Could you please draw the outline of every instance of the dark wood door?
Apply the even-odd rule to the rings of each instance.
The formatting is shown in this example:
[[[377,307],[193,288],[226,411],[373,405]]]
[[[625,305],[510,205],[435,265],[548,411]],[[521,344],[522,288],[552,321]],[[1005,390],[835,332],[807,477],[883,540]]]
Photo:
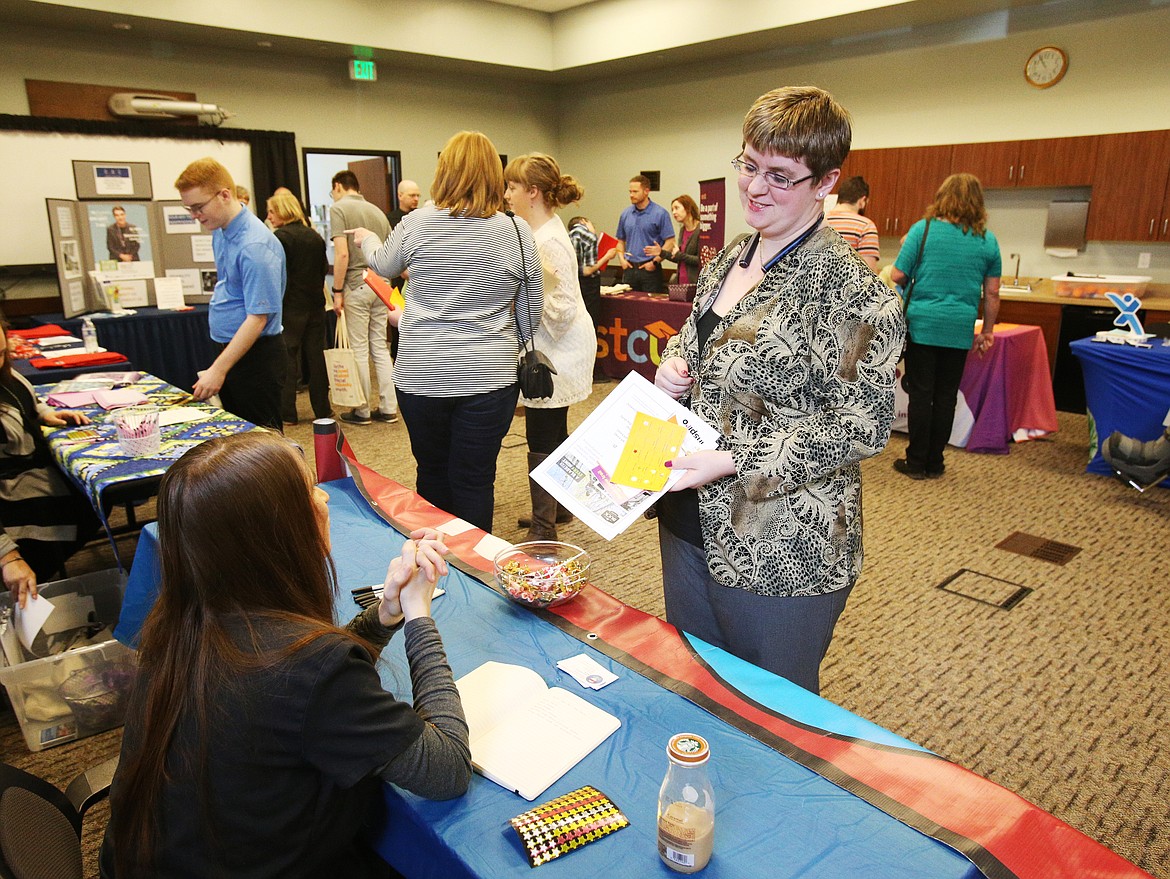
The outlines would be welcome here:
[[[390,207],[389,177],[387,162],[384,156],[365,160],[353,161],[348,163],[348,169],[353,172],[358,179],[361,193],[365,200],[376,206],[385,213],[389,213]]]
[[[1170,131],[1148,131],[1100,136],[1088,220],[1087,236],[1092,240],[1145,241],[1157,239],[1163,221],[1170,167]]]
[[[899,150],[898,183],[893,215],[889,228],[884,234],[903,236],[917,220],[922,218],[927,207],[933,200],[939,187],[951,172],[952,145],[933,146],[904,148]]]
[[[1019,166],[1016,173],[1016,186],[1024,187],[1091,186],[1093,182],[1100,136],[1081,136],[1020,141]]]
[[[1019,161],[1020,141],[955,144],[952,149],[951,173],[969,173],[977,176],[984,188],[1010,188],[1016,185]]]

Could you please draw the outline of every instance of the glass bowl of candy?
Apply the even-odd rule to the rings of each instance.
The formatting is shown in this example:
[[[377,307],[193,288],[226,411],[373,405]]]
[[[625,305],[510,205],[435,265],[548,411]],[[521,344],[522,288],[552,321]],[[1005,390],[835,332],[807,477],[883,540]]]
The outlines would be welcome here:
[[[581,590],[587,581],[590,564],[588,553],[578,546],[556,541],[532,541],[517,544],[498,553],[494,560],[495,578],[505,594],[518,603],[531,608],[543,609],[563,604],[573,599]]]

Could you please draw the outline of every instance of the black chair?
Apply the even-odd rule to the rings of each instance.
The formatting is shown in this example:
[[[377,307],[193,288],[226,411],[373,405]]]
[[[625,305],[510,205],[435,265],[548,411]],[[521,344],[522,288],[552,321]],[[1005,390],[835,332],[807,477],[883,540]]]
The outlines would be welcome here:
[[[31,774],[6,764],[0,764],[0,877],[6,879],[83,879],[81,835],[83,816],[90,807],[107,796],[119,759],[115,757],[76,776],[63,794],[57,787]]]

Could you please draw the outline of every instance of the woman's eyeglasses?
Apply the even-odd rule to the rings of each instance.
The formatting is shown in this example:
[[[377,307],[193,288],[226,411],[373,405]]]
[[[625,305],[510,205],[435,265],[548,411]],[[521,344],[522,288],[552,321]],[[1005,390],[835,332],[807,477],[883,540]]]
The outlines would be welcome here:
[[[788,190],[797,184],[813,179],[814,175],[810,174],[800,178],[793,180],[773,170],[762,170],[753,164],[740,157],[731,160],[731,164],[742,177],[754,178],[762,175],[766,184],[772,188],[780,190]]]

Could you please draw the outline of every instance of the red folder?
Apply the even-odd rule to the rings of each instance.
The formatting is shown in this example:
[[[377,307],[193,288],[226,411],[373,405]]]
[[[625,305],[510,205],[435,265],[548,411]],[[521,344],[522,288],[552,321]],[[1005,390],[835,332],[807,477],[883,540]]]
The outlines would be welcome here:
[[[31,358],[29,362],[35,369],[67,368],[104,365],[126,362],[127,358],[123,354],[106,351],[108,352],[83,353],[53,357],[39,357]]]
[[[598,240],[597,255],[600,258],[607,250],[618,247],[618,240],[606,233],[600,231]]]
[[[363,282],[372,289],[391,311],[403,308],[404,304],[401,293],[384,279],[368,269],[363,273]]]
[[[70,335],[67,331],[55,324],[48,324],[28,329],[8,329],[7,335],[28,340],[32,340],[53,337]]]

